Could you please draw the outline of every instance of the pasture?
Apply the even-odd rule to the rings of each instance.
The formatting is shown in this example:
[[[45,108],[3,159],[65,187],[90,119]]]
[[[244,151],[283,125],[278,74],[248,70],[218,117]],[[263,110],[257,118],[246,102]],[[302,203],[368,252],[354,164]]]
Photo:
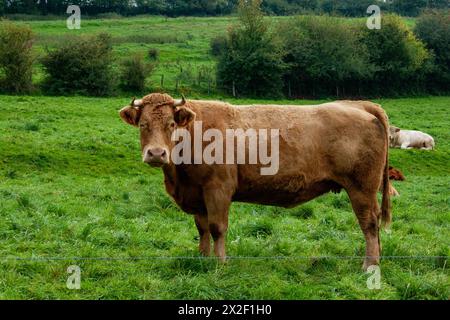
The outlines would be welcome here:
[[[228,28],[238,22],[237,17],[190,17],[168,18],[157,16],[141,16],[130,18],[108,19],[85,19],[82,15],[81,30],[69,30],[66,26],[66,21],[64,17],[58,20],[30,21],[14,21],[18,23],[30,26],[36,37],[33,49],[36,59],[33,75],[33,81],[36,86],[42,82],[45,76],[40,60],[46,55],[46,49],[51,50],[80,36],[107,33],[112,36],[114,62],[112,67],[117,70],[121,60],[134,54],[141,54],[148,62],[155,63],[148,56],[149,50],[154,49],[159,50],[159,58],[155,69],[152,74],[147,80],[147,87],[168,92],[176,92],[176,85],[177,79],[184,92],[201,96],[208,92],[206,83],[198,85],[196,80],[200,70],[204,73],[210,73],[214,79],[216,60],[210,52],[210,43],[213,38],[226,35]],[[276,27],[278,22],[287,20],[291,17],[275,16],[266,18],[271,22],[272,27]],[[415,22],[415,18],[403,18],[406,24],[412,28]],[[362,24],[366,23],[364,18],[340,18],[349,21],[359,20]],[[212,94],[217,93],[213,87]],[[160,82],[163,75],[163,83]]]
[[[450,293],[448,257],[450,253],[450,131],[450,97],[436,97],[376,100],[386,109],[392,123],[403,128],[423,130],[436,138],[436,151],[391,150],[391,164],[403,171],[407,180],[394,185],[402,196],[393,199],[393,222],[390,228],[382,233],[381,290],[369,290],[366,284],[368,276],[361,271],[364,249],[364,239],[345,193],[326,195],[302,206],[289,210],[273,207],[234,203],[230,213],[230,226],[227,239],[227,254],[231,257],[226,265],[219,264],[213,259],[201,258],[197,252],[197,232],[192,218],[179,210],[164,192],[162,172],[142,164],[137,130],[121,122],[116,111],[129,102],[129,98],[113,98],[0,96],[0,299],[449,299]],[[67,268],[70,264],[81,267],[81,290],[66,289]],[[200,49],[178,48],[180,60],[206,52],[208,42],[205,35]],[[218,22],[214,27],[206,25],[198,26],[199,33],[218,32],[227,24]],[[261,101],[267,103],[313,104],[320,101]],[[63,28],[51,25],[45,28],[47,34],[57,33]],[[249,104],[256,100],[228,100],[237,104]],[[165,44],[161,49],[168,48],[177,44]],[[86,27],[97,22],[88,20]],[[33,22],[36,26],[48,22]],[[129,50],[118,45],[117,50]]]

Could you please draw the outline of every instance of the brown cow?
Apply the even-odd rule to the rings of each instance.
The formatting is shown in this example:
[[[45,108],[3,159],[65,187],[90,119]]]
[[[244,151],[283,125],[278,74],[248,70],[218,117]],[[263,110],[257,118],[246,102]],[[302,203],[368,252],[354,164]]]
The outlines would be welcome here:
[[[405,180],[405,178],[402,172],[399,170],[390,166],[389,169],[389,178],[390,180],[403,181]]]
[[[387,225],[391,220],[389,190],[388,163],[388,124],[386,115],[381,107],[369,102],[358,102],[365,107],[349,108],[343,101],[316,106],[289,106],[271,105],[237,106],[215,101],[174,100],[170,95],[153,93],[120,110],[120,117],[126,122],[139,128],[143,161],[153,166],[163,167],[166,190],[185,212],[195,215],[195,222],[200,235],[199,251],[206,256],[210,254],[210,235],[214,241],[214,252],[221,260],[225,260],[225,237],[228,226],[228,213],[231,202],[236,201],[290,207],[306,202],[330,191],[346,189],[366,240],[366,256],[363,267],[378,264],[380,253],[379,230],[380,221]],[[176,129],[183,129],[195,136],[195,126],[200,120],[203,124],[202,131],[213,129],[225,135],[228,128],[248,130],[279,129],[279,170],[272,175],[261,175],[263,164],[205,164],[175,164],[170,154],[176,144],[171,137]],[[377,191],[381,186],[383,190],[381,211],[377,201]],[[195,148],[195,142],[191,141],[189,145]],[[203,141],[201,147],[208,145]],[[250,147],[247,140],[245,148]]]
[[[401,171],[390,166],[389,169],[389,180],[404,181],[405,179],[405,178]],[[392,196],[398,196],[400,195],[391,182],[390,183],[390,189],[389,194]]]

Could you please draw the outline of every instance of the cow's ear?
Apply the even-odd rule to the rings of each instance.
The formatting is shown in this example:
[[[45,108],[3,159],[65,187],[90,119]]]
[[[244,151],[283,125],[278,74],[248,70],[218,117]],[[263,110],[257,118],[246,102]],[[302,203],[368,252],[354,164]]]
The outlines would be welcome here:
[[[192,110],[188,108],[183,106],[184,107],[177,107],[175,110],[174,115],[174,119],[178,126],[183,127],[187,126],[189,124],[195,120],[196,114]]]
[[[395,132],[397,133],[400,132],[401,129],[399,128],[395,128]]]
[[[131,106],[127,106],[120,110],[120,116],[124,122],[134,126],[138,126],[138,125],[142,110],[139,108]]]

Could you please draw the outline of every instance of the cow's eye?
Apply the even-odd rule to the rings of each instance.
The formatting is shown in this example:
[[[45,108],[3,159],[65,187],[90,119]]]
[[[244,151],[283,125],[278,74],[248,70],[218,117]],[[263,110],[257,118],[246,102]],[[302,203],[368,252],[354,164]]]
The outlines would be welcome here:
[[[139,127],[142,129],[148,128],[147,127],[147,123],[140,123]]]
[[[171,129],[174,129],[176,125],[175,121],[170,121],[169,126]]]

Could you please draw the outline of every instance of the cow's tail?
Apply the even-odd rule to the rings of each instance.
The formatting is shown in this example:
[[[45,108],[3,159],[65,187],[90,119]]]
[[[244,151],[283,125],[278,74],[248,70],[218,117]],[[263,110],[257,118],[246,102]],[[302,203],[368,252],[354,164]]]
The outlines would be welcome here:
[[[381,214],[381,222],[382,226],[387,227],[390,223],[392,218],[391,213],[390,191],[389,170],[389,124],[387,115],[381,106],[377,104],[373,104],[377,107],[371,108],[371,113],[378,118],[381,123],[382,123],[385,130],[385,140],[386,138],[385,147],[385,165],[383,173],[382,185],[383,187],[382,193]]]

